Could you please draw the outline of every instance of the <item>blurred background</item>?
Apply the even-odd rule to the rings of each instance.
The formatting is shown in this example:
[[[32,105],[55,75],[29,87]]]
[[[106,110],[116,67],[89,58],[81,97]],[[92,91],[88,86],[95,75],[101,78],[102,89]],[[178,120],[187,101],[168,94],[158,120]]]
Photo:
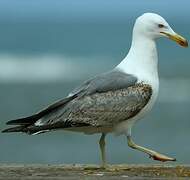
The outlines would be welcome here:
[[[190,40],[190,1],[186,0],[178,1],[149,1],[143,0],[139,1],[113,0],[106,1],[98,0],[19,0],[0,0],[0,125],[1,129],[5,128],[5,121],[23,116],[28,116],[55,101],[66,96],[72,89],[87,79],[99,73],[109,70],[118,64],[126,55],[130,46],[132,29],[135,19],[144,12],[156,12],[164,17],[175,31]],[[190,50],[179,46],[175,43],[164,38],[158,41],[160,82],[160,92],[158,101],[152,112],[143,120],[139,121],[133,129],[133,136],[135,141],[140,144],[177,158],[177,163],[190,163],[190,118]],[[60,131],[34,136],[30,136],[23,134],[0,134],[0,163],[100,163],[100,157],[98,144],[99,134],[90,136],[69,132]],[[116,137],[110,134],[107,138],[107,157],[109,163],[157,163],[144,154],[128,148],[126,138],[122,136]]]

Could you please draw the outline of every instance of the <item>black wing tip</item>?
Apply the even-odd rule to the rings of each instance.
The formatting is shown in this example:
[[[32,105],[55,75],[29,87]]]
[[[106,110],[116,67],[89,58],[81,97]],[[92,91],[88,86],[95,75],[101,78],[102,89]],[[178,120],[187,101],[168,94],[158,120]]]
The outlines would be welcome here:
[[[13,120],[11,120],[5,123],[8,125],[30,125],[34,123],[38,120],[38,116],[37,115],[33,115],[31,116],[25,117]]]
[[[14,125],[15,124],[15,120],[11,120],[7,122],[6,121],[6,125]]]
[[[7,133],[11,131],[8,129],[4,129],[6,130],[2,130],[1,133]]]
[[[24,125],[22,126],[27,125],[25,126],[29,125],[32,125],[38,120],[45,115],[49,113],[50,113],[57,108],[58,108],[69,102],[71,100],[77,97],[78,95],[76,94],[72,96],[71,96],[59,101],[58,102],[51,105],[45,109],[38,113],[27,117],[20,118],[15,120],[11,120],[5,123],[8,125]]]
[[[23,122],[22,120],[26,119],[24,118],[22,119],[11,120],[7,122],[6,121],[6,125],[19,125],[17,124],[22,125],[26,125],[29,123],[27,122]]]

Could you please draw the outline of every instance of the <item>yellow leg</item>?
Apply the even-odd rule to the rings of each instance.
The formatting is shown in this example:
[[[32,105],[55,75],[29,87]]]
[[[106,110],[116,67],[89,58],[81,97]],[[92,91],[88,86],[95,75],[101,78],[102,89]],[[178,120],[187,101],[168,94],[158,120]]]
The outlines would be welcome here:
[[[104,133],[103,132],[99,141],[100,148],[101,152],[102,163],[102,167],[105,168],[106,166],[106,160],[105,147],[105,138],[106,134]]]
[[[152,158],[155,160],[162,161],[162,162],[169,161],[176,161],[176,159],[174,158],[169,157],[165,155],[161,154],[157,152],[146,148],[138,145],[134,143],[132,139],[131,140],[131,136],[127,136],[128,143],[129,147],[130,147],[134,149],[136,149],[147,154]]]

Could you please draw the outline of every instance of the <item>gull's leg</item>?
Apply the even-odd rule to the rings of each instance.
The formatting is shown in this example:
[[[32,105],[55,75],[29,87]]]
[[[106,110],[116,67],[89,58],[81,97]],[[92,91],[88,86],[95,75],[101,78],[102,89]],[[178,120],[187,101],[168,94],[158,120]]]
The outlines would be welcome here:
[[[161,154],[157,152],[146,148],[138,145],[133,142],[133,140],[132,140],[130,135],[127,136],[128,144],[131,148],[136,149],[147,154],[152,158],[155,160],[162,161],[162,162],[169,161],[176,161],[176,160],[175,158],[171,158],[165,155]]]
[[[99,141],[100,148],[101,152],[102,163],[102,167],[105,168],[106,164],[106,160],[105,147],[105,139],[106,133],[102,133],[101,137]]]

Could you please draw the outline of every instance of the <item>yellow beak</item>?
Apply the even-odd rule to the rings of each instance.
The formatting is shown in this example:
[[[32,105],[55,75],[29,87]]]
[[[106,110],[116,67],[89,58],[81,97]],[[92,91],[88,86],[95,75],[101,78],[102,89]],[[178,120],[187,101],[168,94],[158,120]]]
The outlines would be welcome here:
[[[188,41],[184,38],[178,34],[176,33],[177,34],[172,34],[165,32],[159,32],[165,35],[170,39],[176,42],[180,45],[184,47],[188,47]]]

